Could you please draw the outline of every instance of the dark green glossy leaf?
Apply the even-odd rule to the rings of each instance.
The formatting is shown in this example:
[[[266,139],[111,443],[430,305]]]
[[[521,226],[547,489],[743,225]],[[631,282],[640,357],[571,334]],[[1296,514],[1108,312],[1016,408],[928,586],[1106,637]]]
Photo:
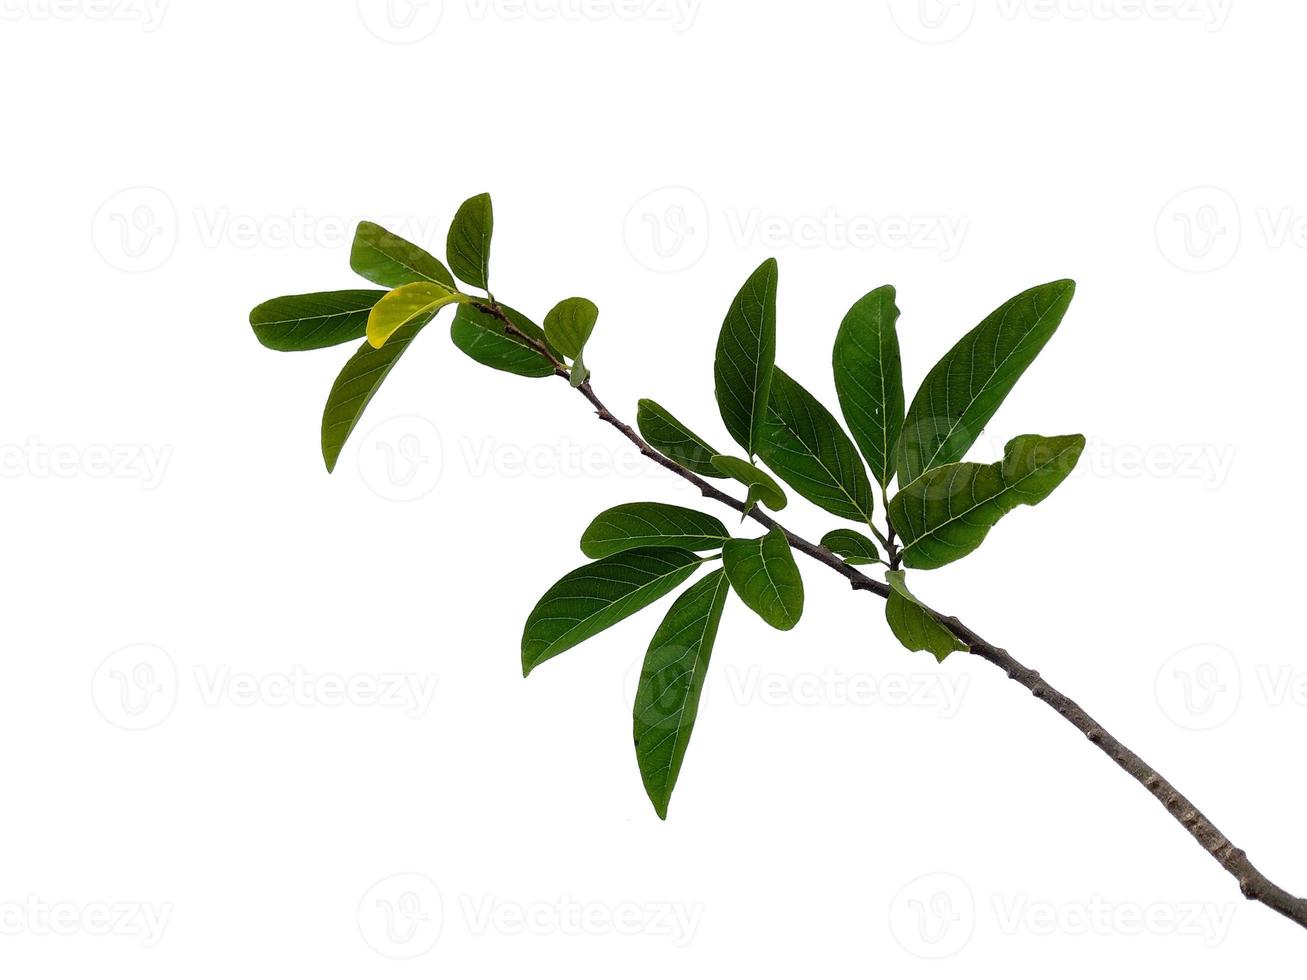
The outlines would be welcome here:
[[[778,367],[773,376],[770,398],[770,411],[761,432],[758,453],[771,469],[802,496],[838,517],[870,523],[873,510],[872,487],[858,451],[832,414],[813,396]]]
[[[460,304],[451,327],[451,340],[463,352],[483,365],[499,370],[525,377],[538,378],[552,376],[555,370],[551,362],[537,350],[516,336],[505,332],[504,324],[493,315],[471,304]],[[546,337],[541,329],[521,313],[508,307],[502,308],[517,330],[543,344]]]
[[[456,284],[448,269],[436,258],[426,251],[372,222],[364,221],[357,228],[351,252],[351,267],[356,273],[377,284],[392,288],[420,281],[436,282],[455,290]]]
[[[581,541],[582,552],[589,558],[601,558],[618,553],[644,547],[678,548],[689,551],[718,550],[730,536],[724,524],[715,517],[692,509],[660,503],[630,503],[611,508],[598,515],[583,534]]]
[[[1053,335],[1074,296],[1075,284],[1067,279],[1032,288],[1007,302],[961,339],[929,373],[908,410],[898,448],[898,484],[905,487],[927,470],[959,461],[981,433],[1011,389]]]
[[[828,532],[821,540],[821,545],[838,555],[847,563],[853,565],[873,564],[880,561],[880,555],[875,543],[866,535],[854,530],[842,529]]]
[[[978,548],[997,521],[1019,505],[1034,505],[1043,500],[1067,477],[1078,461],[1085,444],[1084,436],[1043,437],[1025,434],[1006,444],[1003,462],[993,464],[957,463],[932,469],[898,493],[890,504],[892,524],[903,542],[903,562],[912,568],[930,569],[940,567],[967,555]]]
[[[746,512],[759,502],[774,512],[784,509],[788,502],[783,490],[770,475],[756,466],[738,457],[726,456],[713,456],[710,462],[713,466],[727,476],[740,482],[747,487],[747,502]]]
[[[787,539],[779,528],[774,528],[761,538],[752,540],[736,539],[727,542],[723,549],[724,568],[733,588],[740,598],[768,624],[779,630],[790,630],[799,622],[804,604],[804,591],[801,576]]]
[[[768,259],[753,273],[733,301],[720,333],[715,360],[715,381],[716,397],[723,420],[729,433],[746,452],[750,460],[756,456],[760,432],[767,410],[775,357],[778,268],[775,259]]]
[[[282,351],[300,351],[324,348],[359,339],[365,335],[369,315],[372,309],[387,293],[374,290],[344,290],[278,297],[259,305],[250,313],[250,323],[260,343],[272,349]]]
[[[678,777],[694,725],[708,665],[729,588],[725,572],[717,569],[691,587],[676,600],[658,629],[646,653],[634,705],[634,740],[637,759],[646,791],[659,817],[666,820],[669,801]]]
[[[904,573],[900,571],[890,571],[885,574],[891,590],[886,603],[886,618],[895,636],[906,649],[915,652],[930,652],[941,664],[951,653],[968,650],[950,631],[940,624],[906,587]]]
[[[460,206],[451,225],[447,239],[447,257],[453,273],[462,281],[482,289],[488,289],[490,252],[493,229],[493,210],[490,194],[481,194],[469,199]]]
[[[721,478],[726,475],[712,465],[711,458],[720,454],[657,403],[646,398],[638,403],[637,424],[642,436],[649,444],[675,462],[700,475],[711,478]]]
[[[833,365],[836,390],[845,420],[875,479],[885,488],[891,482],[896,465],[895,451],[904,420],[905,402],[896,323],[899,315],[893,286],[882,286],[856,302],[843,320],[834,345]]]
[[[549,311],[544,322],[544,331],[553,347],[569,358],[576,358],[580,356],[594,329],[599,313],[597,306],[589,300],[581,297],[574,297],[562,301]]]
[[[521,642],[523,672],[526,676],[537,666],[605,630],[672,591],[689,577],[704,559],[689,552],[675,549],[647,548],[622,553],[590,563],[567,574],[545,594],[528,617]]]
[[[323,414],[321,429],[322,452],[328,473],[333,471],[342,449],[374,395],[417,334],[435,316],[431,313],[410,323],[395,333],[383,347],[375,348],[366,341],[346,364],[331,388]]]

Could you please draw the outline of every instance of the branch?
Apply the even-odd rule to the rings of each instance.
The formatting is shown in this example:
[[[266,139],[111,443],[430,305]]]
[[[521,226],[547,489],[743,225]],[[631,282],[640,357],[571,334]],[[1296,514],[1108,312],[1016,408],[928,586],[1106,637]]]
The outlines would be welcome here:
[[[1006,651],[988,642],[956,618],[929,609],[930,614],[976,656],[998,667],[1064,718],[1118,765],[1148,790],[1202,847],[1237,881],[1245,898],[1262,903],[1307,929],[1307,901],[1290,893],[1267,878],[1199,809],[1166,779],[1108,731],[1074,701],[1043,680],[1040,674],[1017,661]],[[736,510],[769,529],[780,528],[792,547],[846,577],[854,590],[874,593],[888,599],[889,587],[857,570],[832,552],[789,531],[762,510],[724,492],[652,447],[637,431],[611,413],[586,381],[577,388],[596,410],[599,418],[616,428],[647,457],[695,486],[703,495]],[[570,371],[543,345],[519,331],[498,306],[481,308],[504,322],[506,332],[514,334],[550,360],[557,375],[568,379]]]

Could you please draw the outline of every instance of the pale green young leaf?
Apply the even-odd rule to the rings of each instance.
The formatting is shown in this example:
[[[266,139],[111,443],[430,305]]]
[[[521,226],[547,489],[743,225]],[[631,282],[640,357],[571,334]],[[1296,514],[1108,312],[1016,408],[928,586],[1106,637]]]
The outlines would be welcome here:
[[[870,523],[873,510],[872,487],[858,451],[832,414],[813,395],[777,367],[773,374],[769,412],[761,430],[758,453],[771,470],[806,499],[840,518]]]
[[[968,649],[923,606],[907,588],[904,573],[900,571],[888,571],[885,576],[891,590],[885,606],[887,622],[895,636],[904,647],[913,652],[930,652],[941,664],[951,653],[964,651]]]
[[[669,593],[691,576],[704,559],[687,551],[662,548],[646,548],[621,553],[590,563],[567,574],[544,595],[528,617],[521,642],[521,654],[524,677],[537,666],[603,631]]]
[[[432,316],[446,305],[467,300],[465,295],[452,291],[439,283],[423,281],[397,287],[378,301],[369,315],[367,323],[367,340],[373,347],[380,348],[393,334],[410,323],[421,320],[429,321]]]
[[[582,535],[581,548],[586,557],[595,559],[638,548],[651,547],[667,547],[693,551],[718,550],[730,536],[726,526],[716,517],[688,508],[660,503],[630,503],[611,508],[598,515]]]
[[[732,539],[725,544],[722,553],[725,571],[734,590],[746,604],[767,623],[778,630],[790,630],[797,624],[803,611],[804,591],[801,576],[785,534],[778,528],[774,528],[763,537],[756,539]]]
[[[458,210],[447,235],[447,257],[453,273],[462,281],[480,289],[488,290],[490,254],[493,231],[493,209],[490,194],[480,194],[465,201]]]
[[[877,563],[881,561],[880,555],[875,543],[866,535],[854,530],[840,529],[827,533],[821,540],[820,544],[839,556],[847,563],[853,565],[864,565]]]
[[[836,390],[845,420],[874,477],[882,487],[888,487],[896,468],[895,451],[904,420],[905,400],[896,323],[899,315],[893,286],[883,286],[869,293],[852,306],[840,326],[833,349],[833,367]]]
[[[648,399],[643,399],[638,402],[637,425],[642,436],[649,444],[675,462],[697,474],[711,478],[721,478],[726,475],[711,464],[711,459],[719,453],[684,425],[658,403]]]
[[[779,511],[787,506],[788,500],[783,490],[770,475],[753,464],[737,457],[719,455],[711,458],[710,463],[714,468],[745,485],[747,489],[747,510],[752,508],[754,504],[759,502],[773,511]]]
[[[454,279],[443,263],[423,249],[373,222],[363,221],[358,225],[351,252],[351,268],[359,275],[373,282],[391,289],[414,282],[427,281],[439,283],[453,290],[457,289]]]
[[[768,259],[751,275],[732,302],[719,336],[715,360],[715,392],[720,412],[728,432],[745,451],[750,461],[756,456],[760,433],[767,411],[775,357],[778,268],[775,259]]]
[[[645,656],[633,709],[633,730],[636,755],[645,789],[659,817],[666,820],[669,802],[683,762],[695,722],[708,665],[730,587],[724,571],[719,569],[703,578],[678,597],[657,630]]]
[[[1013,387],[1059,327],[1073,297],[1076,285],[1068,279],[1037,286],[1008,301],[960,340],[929,373],[909,407],[897,450],[899,487],[906,486],[928,470],[959,461],[975,441]]]
[[[1038,504],[1062,483],[1075,466],[1086,444],[1083,435],[1052,437],[1027,435],[1015,438],[1006,445],[1003,462],[991,464],[956,463],[932,469],[899,492],[890,503],[891,522],[903,543],[903,560],[910,568],[935,569],[956,560],[977,549],[995,524],[1017,506]]]
[[[302,351],[324,348],[359,339],[364,337],[370,311],[387,293],[375,290],[344,290],[279,297],[265,302],[251,310],[250,323],[259,342],[269,348],[280,351]]]

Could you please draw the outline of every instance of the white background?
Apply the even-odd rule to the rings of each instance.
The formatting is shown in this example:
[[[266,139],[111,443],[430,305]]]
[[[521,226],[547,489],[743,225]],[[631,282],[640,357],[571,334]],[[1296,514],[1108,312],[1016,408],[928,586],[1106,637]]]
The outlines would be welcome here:
[[[438,0],[413,9],[376,3],[3,0],[0,64],[8,98],[0,247],[8,287],[0,380],[7,636],[0,687],[5,803],[0,809],[0,971],[10,977],[376,977],[935,976],[1100,977],[1106,969],[1220,978],[1301,955],[1301,932],[1239,891],[1148,795],[1046,708],[985,663],[905,654],[887,632],[880,602],[811,565],[801,626],[778,635],[734,602],[726,613],[698,729],[666,825],[645,801],[629,740],[633,673],[659,617],[648,611],[521,679],[520,626],[538,595],[580,559],[578,534],[600,508],[643,498],[695,505],[691,490],[647,467],[559,381],[514,379],[471,363],[433,325],[396,369],[329,478],[317,450],[320,406],[350,347],[295,355],[261,349],[245,322],[250,306],[277,294],[364,285],[347,270],[353,223],[369,216],[437,250],[462,198],[494,192],[496,293],[538,318],[559,298],[583,293],[603,310],[588,356],[601,397],[630,419],[637,397],[653,396],[724,448],[711,390],[711,353],[729,297],[764,256],[781,260],[779,362],[822,397],[833,397],[828,350],[846,307],[883,282],[897,284],[908,389],[964,330],[1021,288],[1076,277],[1080,292],[1064,325],[971,454],[989,460],[1018,432],[1085,432],[1090,445],[1078,473],[1044,505],[1012,514],[969,561],[912,580],[917,592],[1036,666],[1169,776],[1277,881],[1307,891],[1301,740],[1307,721],[1300,606],[1302,275],[1307,217],[1301,108],[1302,5],[1241,0],[871,3],[692,0]],[[798,500],[785,521],[812,538],[839,524]]]

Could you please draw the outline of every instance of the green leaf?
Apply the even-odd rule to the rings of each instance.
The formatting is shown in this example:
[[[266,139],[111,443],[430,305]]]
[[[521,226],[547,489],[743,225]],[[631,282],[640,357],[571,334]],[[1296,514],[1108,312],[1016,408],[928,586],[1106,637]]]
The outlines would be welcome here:
[[[984,429],[1014,385],[1052,336],[1062,320],[1074,294],[1075,283],[1063,279],[1028,290],[1004,304],[958,342],[929,373],[908,410],[898,448],[898,485],[905,486],[930,469],[959,461]]]
[[[545,316],[544,329],[546,336],[553,347],[569,358],[576,358],[580,356],[594,329],[599,313],[597,306],[589,300],[581,297],[573,297],[560,302]]]
[[[894,286],[883,286],[871,292],[855,303],[843,320],[834,345],[833,365],[836,390],[844,417],[874,477],[883,488],[889,486],[896,467],[895,452],[904,420],[904,393],[896,323],[899,317]]]
[[[333,472],[345,443],[354,430],[365,409],[392,369],[417,334],[434,317],[431,313],[408,324],[395,333],[385,345],[378,349],[366,341],[346,364],[331,388],[323,414],[321,430],[321,446],[327,470]]]
[[[370,310],[387,294],[374,290],[344,290],[278,297],[259,305],[250,313],[250,323],[260,343],[272,349],[282,351],[300,351],[325,348],[364,337]]]
[[[900,571],[890,571],[885,574],[891,590],[886,605],[886,619],[893,633],[903,646],[914,652],[930,652],[941,664],[951,653],[964,651],[968,649],[924,607],[906,587],[904,573]]]
[[[653,637],[644,661],[633,711],[635,751],[645,789],[659,817],[666,820],[669,801],[678,777],[695,722],[704,681],[729,587],[725,572],[717,569],[691,587],[676,600]]]
[[[579,353],[574,359],[569,372],[569,383],[572,388],[578,388],[585,384],[590,378],[591,373],[584,363],[582,356]]]
[[[760,433],[767,410],[775,358],[778,267],[775,259],[768,259],[748,279],[732,303],[720,333],[715,360],[715,392],[720,411],[728,432],[746,452],[750,461],[756,456]]]
[[[778,367],[774,373],[770,397],[770,412],[762,429],[758,453],[771,469],[802,496],[836,516],[869,524],[873,510],[872,488],[858,451],[832,414],[813,396]]]
[[[459,306],[451,326],[451,340],[464,353],[485,366],[525,377],[538,378],[552,376],[555,372],[554,365],[537,350],[515,335],[507,333],[502,322],[493,315],[471,304],[465,303]],[[505,306],[501,308],[520,332],[544,344],[545,336],[541,328],[517,311]]]
[[[778,528],[774,528],[761,538],[752,540],[732,539],[723,548],[724,568],[733,588],[743,601],[767,623],[778,630],[790,630],[799,622],[804,604],[804,591],[801,576],[785,534]]]
[[[874,542],[864,534],[854,530],[840,529],[827,533],[821,540],[821,545],[839,556],[849,565],[866,565],[881,562],[879,552]]]
[[[691,576],[704,559],[687,551],[662,548],[646,548],[621,553],[590,563],[567,574],[545,594],[528,617],[521,642],[523,672],[525,677],[537,666],[603,631],[669,593]]]
[[[1003,462],[991,464],[957,463],[932,469],[898,493],[889,505],[892,523],[903,542],[903,560],[910,567],[924,569],[939,568],[976,550],[999,519],[1021,504],[1034,505],[1046,498],[1074,468],[1086,444],[1083,435],[1052,437],[1027,435],[1015,438],[1006,445]]]
[[[675,462],[697,474],[711,478],[722,478],[726,475],[711,464],[711,460],[718,452],[681,423],[658,403],[644,398],[638,402],[637,424],[642,436],[649,444]]]
[[[783,510],[787,505],[787,498],[783,490],[770,475],[749,462],[736,457],[719,455],[711,458],[710,462],[715,468],[728,476],[744,484],[748,488],[746,514],[758,501],[773,511]]]
[[[447,240],[447,256],[450,268],[458,278],[472,286],[488,290],[490,248],[493,231],[493,211],[490,194],[482,194],[469,199],[460,206],[451,225]]]
[[[364,221],[358,225],[351,253],[351,267],[356,273],[377,284],[391,288],[421,281],[437,282],[455,291],[456,285],[452,276],[444,264],[426,251],[372,222]]]
[[[596,559],[639,548],[650,547],[678,548],[689,551],[717,550],[731,537],[724,524],[715,517],[692,509],[660,503],[629,503],[604,511],[593,520],[582,536],[581,549],[587,557]]]
[[[379,348],[396,332],[412,322],[424,319],[429,322],[430,318],[444,306],[466,300],[466,296],[435,282],[417,282],[396,288],[379,300],[370,313],[367,323],[367,339],[373,347]]]

